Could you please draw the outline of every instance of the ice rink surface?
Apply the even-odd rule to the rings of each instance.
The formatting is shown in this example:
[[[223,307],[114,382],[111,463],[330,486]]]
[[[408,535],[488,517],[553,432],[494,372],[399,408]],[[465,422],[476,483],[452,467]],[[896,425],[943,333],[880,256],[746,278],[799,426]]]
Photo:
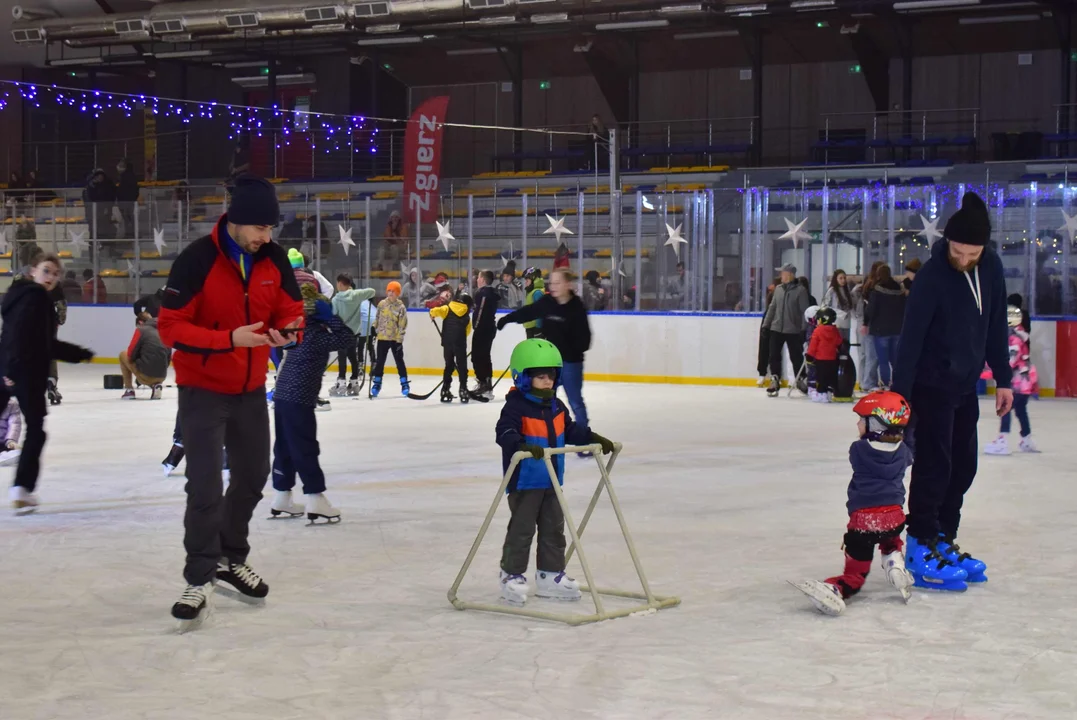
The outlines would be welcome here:
[[[61,368],[64,405],[51,411],[37,516],[0,515],[0,717],[8,720],[226,718],[237,720],[304,718],[758,718],[762,720],[985,720],[1077,717],[1077,490],[1074,480],[1077,415],[1073,401],[1032,402],[1029,412],[1043,455],[981,458],[981,471],[968,497],[960,544],[988,562],[990,582],[960,595],[917,592],[906,607],[887,585],[876,560],[865,589],[839,618],[822,617],[785,581],[827,577],[841,570],[848,460],[855,427],[850,405],[818,406],[752,389],[591,383],[584,387],[594,429],[626,445],[612,477],[654,592],[681,596],[680,608],[581,627],[452,609],[445,597],[499,484],[500,462],[493,429],[502,401],[464,406],[402,399],[393,375],[376,401],[341,398],[317,418],[330,499],[344,512],[341,525],[310,528],[301,520],[268,520],[268,498],[252,519],[250,563],[272,587],[266,606],[254,608],[217,595],[214,614],[201,630],[178,636],[168,610],[181,593],[183,477],[162,478],[159,463],[168,450],[177,402],[174,388],[160,401],[123,402],[101,387],[101,365]],[[606,501],[583,539],[599,584],[634,590],[632,565]],[[493,602],[507,509],[503,504],[460,596]],[[569,458],[566,487],[577,521],[598,477],[592,461]],[[995,436],[996,419],[983,417],[980,445]],[[414,377],[416,392],[426,392],[437,379]]]

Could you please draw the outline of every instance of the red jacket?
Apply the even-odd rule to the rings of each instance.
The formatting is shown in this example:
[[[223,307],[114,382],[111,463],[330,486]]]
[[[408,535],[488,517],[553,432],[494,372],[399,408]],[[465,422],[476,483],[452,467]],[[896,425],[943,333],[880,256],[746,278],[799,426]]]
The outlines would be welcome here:
[[[200,388],[224,394],[239,394],[264,387],[270,351],[269,345],[255,348],[234,348],[232,342],[232,330],[262,321],[264,329],[284,327],[304,314],[300,291],[284,248],[273,242],[265,243],[254,256],[248,280],[244,281],[234,260],[227,255],[219,235],[227,217],[222,217],[211,234],[193,242],[174,261],[165,290],[158,322],[158,330],[164,344],[176,350],[173,357],[177,385]]]
[[[807,354],[816,360],[830,361],[837,360],[839,351],[843,342],[843,339],[838,329],[832,325],[820,325],[813,331]]]

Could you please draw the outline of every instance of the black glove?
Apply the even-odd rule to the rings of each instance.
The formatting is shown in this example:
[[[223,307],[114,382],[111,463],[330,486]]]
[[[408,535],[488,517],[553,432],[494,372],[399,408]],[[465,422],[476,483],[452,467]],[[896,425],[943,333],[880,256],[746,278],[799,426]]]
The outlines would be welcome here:
[[[502,330],[507,323],[507,315],[499,318],[496,324],[496,327],[498,331]]]
[[[530,453],[533,459],[539,460],[543,458],[544,450],[542,447],[533,444],[525,443],[521,443],[518,449],[518,451]]]
[[[610,440],[592,431],[591,438],[592,443],[598,443],[602,449],[602,453],[607,455],[612,453],[614,450],[614,443]]]
[[[95,353],[91,350],[83,348],[79,354],[79,362],[83,362],[87,363],[93,360]]]

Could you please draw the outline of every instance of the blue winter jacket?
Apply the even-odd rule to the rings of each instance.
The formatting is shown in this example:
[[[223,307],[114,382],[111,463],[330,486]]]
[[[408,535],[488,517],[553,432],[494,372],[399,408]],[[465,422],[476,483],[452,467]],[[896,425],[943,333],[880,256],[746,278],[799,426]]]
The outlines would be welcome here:
[[[496,442],[502,447],[503,463],[503,472],[507,471],[513,454],[517,452],[522,444],[530,444],[545,448],[559,448],[568,445],[584,445],[592,442],[589,428],[580,426],[573,422],[564,403],[559,398],[544,401],[513,388],[508,394],[496,427]],[[528,458],[518,465],[507,487],[507,492],[549,488],[551,483],[544,461]],[[559,484],[563,484],[564,464],[564,455],[555,455],[552,460],[558,477]]]
[[[1008,352],[1007,297],[1002,261],[994,250],[986,247],[975,272],[963,273],[951,267],[948,258],[948,242],[944,239],[934,244],[930,258],[917,275],[907,303],[893,375],[893,389],[909,400],[914,385],[922,385],[950,395],[962,395],[974,392],[986,360],[1000,388],[1009,388],[1012,376]],[[979,286],[979,304],[976,296],[977,279]]]
[[[906,470],[912,463],[912,453],[903,442],[893,451],[875,449],[867,439],[861,439],[852,443],[849,450],[850,463],[853,470],[853,475],[848,488],[847,508],[849,513],[862,509],[895,505],[903,508],[905,501],[905,488],[903,480]]]
[[[331,315],[323,322],[316,322],[310,316],[301,342],[288,351],[278,374],[274,390],[274,401],[283,401],[311,407],[316,406],[324,375],[331,353],[355,346],[355,336],[345,323],[337,315]]]

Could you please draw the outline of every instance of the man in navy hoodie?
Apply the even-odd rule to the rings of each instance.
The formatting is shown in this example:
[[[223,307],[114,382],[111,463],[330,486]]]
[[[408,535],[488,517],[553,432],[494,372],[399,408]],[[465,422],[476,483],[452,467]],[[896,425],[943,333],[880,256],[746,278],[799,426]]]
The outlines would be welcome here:
[[[893,390],[910,400],[913,413],[912,449],[915,455],[910,484],[906,563],[918,586],[950,590],[966,590],[965,578],[955,577],[954,566],[965,573],[968,582],[985,582],[985,563],[961,552],[955,543],[964,495],[970,487],[977,472],[979,407],[976,386],[986,360],[997,380],[996,411],[999,416],[1008,413],[1012,404],[1011,373],[1008,360],[1007,299],[1002,260],[988,244],[991,230],[987,208],[980,197],[970,192],[963,197],[961,208],[948,220],[943,239],[934,244],[929,262],[924,264],[909,297],[893,375]]]

